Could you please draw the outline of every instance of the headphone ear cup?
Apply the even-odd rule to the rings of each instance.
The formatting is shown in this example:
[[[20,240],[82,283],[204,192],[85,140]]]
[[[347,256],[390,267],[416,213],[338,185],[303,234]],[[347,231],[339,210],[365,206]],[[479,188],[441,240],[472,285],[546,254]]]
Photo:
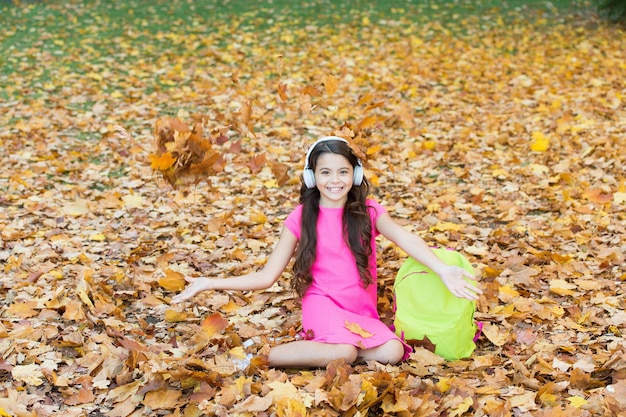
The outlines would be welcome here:
[[[302,174],[304,183],[307,187],[308,188],[314,188],[316,184],[314,172],[312,169],[308,168],[304,169]]]
[[[359,187],[362,183],[364,175],[363,168],[361,164],[358,164],[358,165],[354,167],[353,176],[353,184]]]

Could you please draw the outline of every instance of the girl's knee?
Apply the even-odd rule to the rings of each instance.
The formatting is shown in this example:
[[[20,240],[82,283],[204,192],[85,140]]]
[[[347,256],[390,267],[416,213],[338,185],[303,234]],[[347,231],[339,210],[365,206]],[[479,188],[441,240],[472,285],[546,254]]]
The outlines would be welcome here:
[[[398,340],[391,340],[383,345],[385,347],[383,356],[388,360],[384,361],[389,364],[396,364],[400,362],[404,358],[405,352],[404,345]]]
[[[357,359],[358,355],[358,348],[352,345],[346,344],[344,345],[337,345],[337,359],[344,359],[346,363],[350,364],[354,363]]]

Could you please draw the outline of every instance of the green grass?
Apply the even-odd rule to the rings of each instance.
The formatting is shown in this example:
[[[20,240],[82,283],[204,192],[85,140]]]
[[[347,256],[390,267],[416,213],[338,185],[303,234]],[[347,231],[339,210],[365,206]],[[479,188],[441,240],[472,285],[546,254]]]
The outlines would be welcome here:
[[[549,20],[588,8],[588,1],[498,1],[492,0],[420,1],[313,0],[300,2],[277,0],[260,2],[244,0],[137,0],[117,1],[95,0],[76,1],[58,0],[44,2],[34,1],[0,1],[0,50],[5,51],[0,56],[0,99],[9,101],[17,92],[24,97],[40,97],[46,94],[58,94],[64,83],[75,83],[86,77],[94,77],[94,68],[115,67],[118,61],[126,65],[136,63],[141,66],[175,58],[178,44],[184,43],[187,51],[192,41],[200,51],[208,44],[227,48],[241,33],[249,33],[255,36],[274,35],[306,27],[329,26],[341,29],[341,25],[386,24],[392,21],[422,21],[438,29],[455,31],[471,18],[480,26],[495,25],[498,20],[524,18]],[[158,73],[152,85],[165,90],[171,86],[160,83]],[[23,85],[16,85],[16,75]]]

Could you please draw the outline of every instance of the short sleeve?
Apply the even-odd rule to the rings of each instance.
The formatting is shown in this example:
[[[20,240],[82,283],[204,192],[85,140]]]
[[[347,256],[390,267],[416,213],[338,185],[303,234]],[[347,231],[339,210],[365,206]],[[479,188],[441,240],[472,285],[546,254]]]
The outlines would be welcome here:
[[[295,237],[299,240],[301,236],[301,229],[302,205],[298,205],[287,217],[285,220],[285,227],[292,232]]]
[[[384,207],[374,200],[369,199],[365,202],[369,211],[372,222],[372,228],[374,237],[379,235],[380,233],[375,226],[379,217],[383,214],[387,212],[387,211]]]

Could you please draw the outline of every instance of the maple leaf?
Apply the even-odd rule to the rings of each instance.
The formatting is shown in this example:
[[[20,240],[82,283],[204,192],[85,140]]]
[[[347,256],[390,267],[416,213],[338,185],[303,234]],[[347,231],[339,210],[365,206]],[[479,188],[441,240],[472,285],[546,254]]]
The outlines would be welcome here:
[[[369,338],[373,336],[374,336],[374,334],[366,330],[362,329],[360,325],[357,323],[350,322],[346,321],[344,324],[344,327],[353,333],[354,333],[364,338]]]
[[[276,162],[270,162],[270,166],[273,174],[277,180],[278,186],[283,186],[289,179],[289,167],[287,164]]]
[[[251,157],[249,161],[246,165],[249,167],[252,174],[256,174],[256,173],[260,172],[265,165],[267,160],[266,158],[266,154],[265,153],[261,153],[255,155]]]
[[[160,155],[152,154],[150,156],[151,164],[151,168],[157,170],[161,171],[165,171],[171,168],[177,160],[169,151],[168,151]]]

